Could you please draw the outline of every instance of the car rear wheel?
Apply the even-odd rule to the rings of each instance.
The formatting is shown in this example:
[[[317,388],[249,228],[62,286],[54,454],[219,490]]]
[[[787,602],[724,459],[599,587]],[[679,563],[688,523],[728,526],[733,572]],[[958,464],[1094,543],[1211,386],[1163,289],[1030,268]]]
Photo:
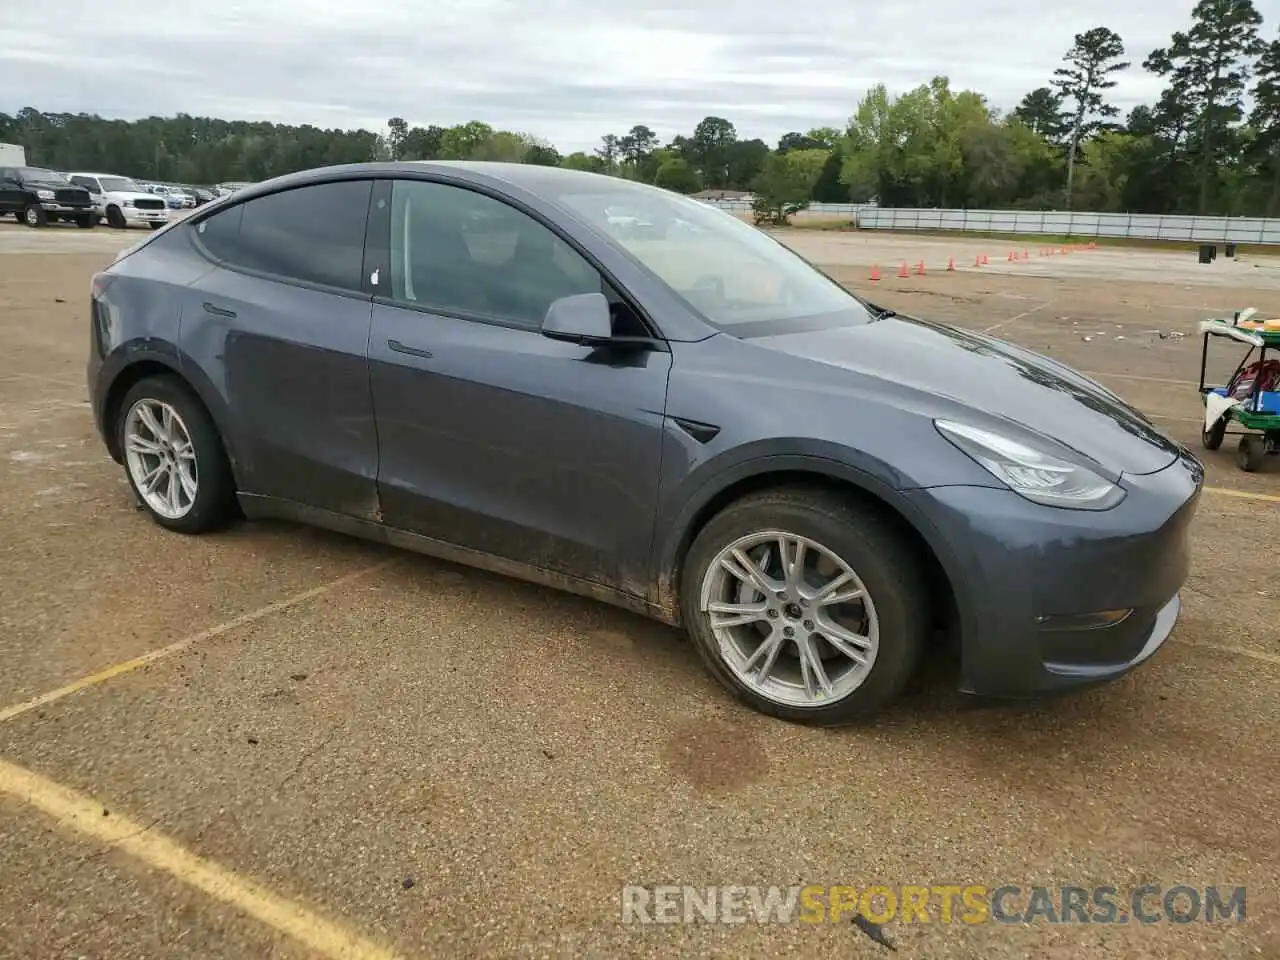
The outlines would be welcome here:
[[[150,377],[133,386],[122,402],[117,424],[119,450],[123,452],[127,477],[140,503],[158,524],[172,530],[195,535],[224,525],[234,514],[234,483],[220,437],[205,408],[184,384],[172,377]]]
[[[46,226],[48,219],[44,210],[38,204],[30,204],[25,207],[22,217],[23,222],[28,226],[33,228]]]
[[[851,723],[872,715],[902,692],[917,665],[929,625],[929,596],[918,558],[907,540],[885,518],[826,491],[797,488],[771,491],[741,499],[713,518],[694,540],[682,576],[681,603],[684,622],[711,673],[737,697],[755,709],[788,720],[819,725]]]
[[[112,206],[106,210],[106,219],[109,227],[116,229],[124,229],[127,225],[125,218],[118,207]]]

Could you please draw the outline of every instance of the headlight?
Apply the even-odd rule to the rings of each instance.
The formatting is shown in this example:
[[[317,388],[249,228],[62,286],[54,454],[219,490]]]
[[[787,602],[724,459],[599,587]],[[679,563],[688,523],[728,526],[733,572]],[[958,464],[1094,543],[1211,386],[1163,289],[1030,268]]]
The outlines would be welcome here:
[[[935,424],[941,434],[1014,491],[1028,500],[1049,506],[1093,510],[1106,510],[1118,504],[1125,496],[1124,490],[1087,467],[1058,457],[1003,435],[969,425],[939,419]]]
[[[51,201],[55,199],[55,193],[53,190],[43,189],[36,189],[35,193],[38,198],[42,200]]]
[[[136,205],[132,199],[125,199],[121,201],[121,206],[125,208],[132,208]]]

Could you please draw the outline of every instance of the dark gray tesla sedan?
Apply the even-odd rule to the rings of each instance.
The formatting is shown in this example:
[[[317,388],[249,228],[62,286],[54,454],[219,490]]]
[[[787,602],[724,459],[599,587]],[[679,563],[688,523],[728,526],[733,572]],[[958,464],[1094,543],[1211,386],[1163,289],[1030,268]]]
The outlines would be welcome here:
[[[384,163],[323,168],[258,184],[212,203],[134,246],[93,279],[88,377],[97,427],[142,504],[160,526],[194,535],[241,515],[301,520],[606,600],[685,628],[716,679],[753,708],[790,720],[828,724],[864,718],[900,692],[919,662],[947,634],[958,640],[961,690],[996,697],[1033,695],[1113,678],[1152,656],[1172,631],[1188,566],[1188,533],[1204,474],[1197,460],[1114,394],[1062,365],[998,340],[883,310],[851,294],[767,235],[723,212],[656,188],[592,174],[536,166],[475,163]]]

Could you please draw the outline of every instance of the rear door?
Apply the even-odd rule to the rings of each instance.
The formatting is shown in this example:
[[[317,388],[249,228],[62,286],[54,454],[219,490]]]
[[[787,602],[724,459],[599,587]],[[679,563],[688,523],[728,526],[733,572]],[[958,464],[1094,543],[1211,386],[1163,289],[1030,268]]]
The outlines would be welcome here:
[[[370,393],[367,354],[371,303],[362,281],[362,258],[371,186],[370,180],[346,180],[291,189],[234,205],[193,227],[193,240],[218,266],[189,288],[182,311],[182,348],[205,370],[222,374],[216,386],[226,401],[243,492],[294,501],[333,512],[365,518],[375,518],[378,448]]]

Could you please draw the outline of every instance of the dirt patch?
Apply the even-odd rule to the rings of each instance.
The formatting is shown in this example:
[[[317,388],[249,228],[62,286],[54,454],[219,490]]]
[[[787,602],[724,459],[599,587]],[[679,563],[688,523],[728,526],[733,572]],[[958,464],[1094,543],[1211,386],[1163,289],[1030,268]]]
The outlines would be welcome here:
[[[750,724],[728,723],[717,720],[697,720],[682,724],[663,744],[661,754],[665,764],[699,791],[717,793],[738,791],[764,778],[768,772],[769,765],[761,744],[750,732]]]

